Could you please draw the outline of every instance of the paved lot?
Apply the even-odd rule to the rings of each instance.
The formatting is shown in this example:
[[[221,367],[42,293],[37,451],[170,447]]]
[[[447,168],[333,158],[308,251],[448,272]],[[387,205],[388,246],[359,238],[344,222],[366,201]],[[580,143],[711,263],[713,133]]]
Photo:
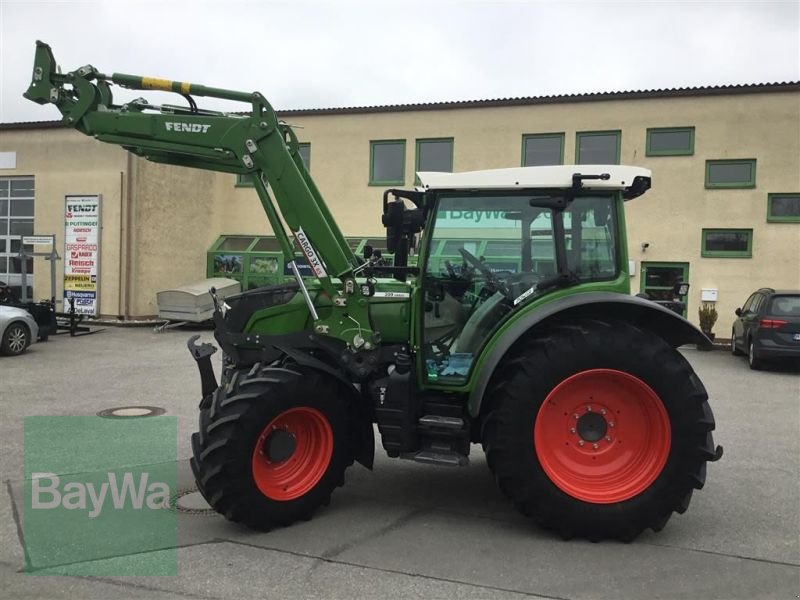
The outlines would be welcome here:
[[[564,542],[538,529],[514,511],[495,488],[479,448],[473,447],[471,467],[460,469],[437,468],[387,459],[379,449],[374,473],[357,466],[348,471],[347,484],[313,520],[266,534],[247,531],[216,516],[179,514],[179,574],[174,577],[42,577],[20,573],[24,558],[17,522],[22,474],[22,417],[30,415],[92,415],[105,408],[128,404],[157,405],[178,418],[180,459],[190,456],[188,437],[195,428],[199,381],[184,345],[187,331],[156,334],[149,329],[108,329],[100,334],[73,339],[60,336],[16,359],[0,358],[0,396],[2,403],[0,470],[5,483],[0,499],[0,598],[241,598],[270,597],[334,598],[421,597],[452,598],[798,598],[800,587],[800,373],[789,369],[751,373],[744,361],[723,352],[685,351],[709,390],[717,420],[716,441],[725,446],[724,460],[710,465],[706,488],[696,494],[689,512],[674,518],[660,534],[644,533],[634,544]],[[94,567],[124,572],[130,555],[100,560]],[[179,484],[189,487],[191,479],[184,459],[179,464]],[[149,552],[146,560],[159,561],[163,553]]]

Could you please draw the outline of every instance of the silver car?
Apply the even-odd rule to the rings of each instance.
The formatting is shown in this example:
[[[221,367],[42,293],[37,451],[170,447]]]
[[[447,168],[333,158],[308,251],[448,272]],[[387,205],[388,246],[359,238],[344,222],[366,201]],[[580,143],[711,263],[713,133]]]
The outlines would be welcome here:
[[[20,308],[5,306],[0,306],[0,354],[11,355],[18,355],[24,352],[38,337],[38,326],[31,314]]]

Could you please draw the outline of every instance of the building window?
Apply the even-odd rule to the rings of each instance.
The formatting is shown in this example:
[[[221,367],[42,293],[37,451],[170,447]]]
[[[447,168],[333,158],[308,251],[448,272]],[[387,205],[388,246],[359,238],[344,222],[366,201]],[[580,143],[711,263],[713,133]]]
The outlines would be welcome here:
[[[452,172],[453,168],[453,154],[454,142],[453,138],[439,138],[437,139],[420,139],[416,140],[416,150],[415,171],[420,172]]]
[[[737,159],[729,160],[706,160],[706,171],[705,188],[753,188],[756,184],[756,159]]]
[[[646,156],[669,156],[690,155],[694,155],[694,127],[674,127],[670,128],[651,128],[647,129],[646,142]]]
[[[576,164],[619,164],[620,160],[621,131],[599,131],[597,132],[578,132],[576,139]]]
[[[774,193],[768,195],[767,222],[800,222],[800,193]]]
[[[310,171],[311,147],[311,143],[300,143],[299,146],[298,151],[302,159],[306,169]]]
[[[702,229],[702,243],[701,256],[706,257],[735,258],[750,258],[752,255],[752,245],[753,229]]]
[[[304,163],[307,170],[310,170],[310,161],[311,143],[299,143],[298,151]],[[254,187],[254,184],[252,180],[252,174],[237,174],[236,176],[235,187]]]
[[[403,185],[405,181],[405,140],[381,140],[370,142],[370,162],[369,185]]]
[[[252,176],[249,174],[237,174],[236,177],[235,187],[254,187],[254,184],[252,180]]]
[[[556,133],[552,134],[531,134],[523,135],[522,144],[522,166],[535,166],[558,165],[563,164],[564,152],[564,133]]]
[[[34,177],[0,177],[0,280],[8,285],[16,296],[21,296],[21,259],[17,256],[22,246],[21,236],[34,235]],[[34,265],[32,257],[26,260],[26,272],[29,276],[33,274]],[[33,252],[35,247],[25,244],[24,249],[28,252]],[[34,297],[32,287],[28,285],[28,298]],[[32,282],[32,278],[27,281]]]

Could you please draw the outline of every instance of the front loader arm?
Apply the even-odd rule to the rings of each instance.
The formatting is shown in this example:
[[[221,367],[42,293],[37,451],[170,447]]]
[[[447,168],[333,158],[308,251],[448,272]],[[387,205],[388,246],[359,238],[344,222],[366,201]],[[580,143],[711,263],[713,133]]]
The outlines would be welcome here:
[[[287,262],[295,261],[292,245],[281,222],[281,217],[294,235],[325,290],[332,296],[337,292],[330,278],[351,278],[360,261],[351,250],[304,165],[298,151],[297,139],[290,127],[280,121],[268,101],[258,92],[240,92],[187,83],[116,73],[106,76],[90,65],[65,74],[59,73],[50,46],[38,40],[32,80],[24,96],[40,104],[54,104],[62,114],[64,123],[101,141],[122,146],[133,153],[155,162],[251,176],[265,211]],[[141,98],[120,106],[114,104],[111,83],[130,89],[170,91],[184,96],[189,103],[189,107],[155,106]],[[191,96],[205,96],[251,104],[249,113],[234,114],[198,109]],[[269,195],[267,185],[273,190],[278,211]]]

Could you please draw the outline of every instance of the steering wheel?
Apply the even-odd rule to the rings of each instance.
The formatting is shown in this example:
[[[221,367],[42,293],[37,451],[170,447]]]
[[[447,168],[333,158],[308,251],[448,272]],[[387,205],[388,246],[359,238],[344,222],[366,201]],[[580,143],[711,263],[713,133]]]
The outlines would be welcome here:
[[[508,290],[504,283],[497,277],[495,273],[473,254],[463,248],[458,248],[459,252],[462,256],[463,260],[467,263],[474,269],[480,272],[485,278],[488,283],[497,290],[503,293],[504,295],[508,295]]]

